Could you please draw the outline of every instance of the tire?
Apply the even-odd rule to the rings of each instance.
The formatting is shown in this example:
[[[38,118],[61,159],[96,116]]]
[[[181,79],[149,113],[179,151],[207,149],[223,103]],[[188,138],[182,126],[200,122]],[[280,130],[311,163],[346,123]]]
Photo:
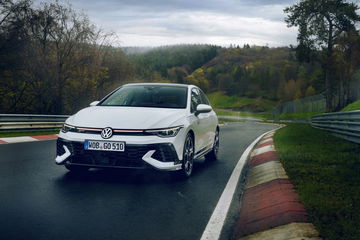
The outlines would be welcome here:
[[[84,166],[70,165],[65,165],[65,168],[71,172],[86,172],[89,168]]]
[[[182,165],[182,169],[177,172],[180,178],[189,178],[191,175],[193,170],[194,156],[195,149],[194,148],[194,140],[191,134],[187,134],[184,144],[183,156]]]
[[[217,129],[215,133],[215,135],[213,147],[211,151],[207,154],[205,156],[206,160],[212,161],[216,161],[218,159],[219,143],[219,129]]]

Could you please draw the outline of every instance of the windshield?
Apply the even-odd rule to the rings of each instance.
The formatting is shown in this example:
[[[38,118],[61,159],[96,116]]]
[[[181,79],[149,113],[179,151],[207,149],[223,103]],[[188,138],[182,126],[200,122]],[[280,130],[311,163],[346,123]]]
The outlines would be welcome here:
[[[133,86],[126,86],[122,87],[110,95],[98,105],[105,106],[120,106],[143,107],[168,108],[186,108],[187,98],[187,87],[175,86],[169,86],[147,85],[137,85]]]

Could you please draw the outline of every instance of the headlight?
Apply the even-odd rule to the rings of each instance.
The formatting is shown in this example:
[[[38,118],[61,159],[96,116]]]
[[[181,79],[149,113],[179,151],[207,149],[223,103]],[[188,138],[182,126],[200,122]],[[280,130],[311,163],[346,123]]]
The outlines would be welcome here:
[[[66,133],[70,131],[75,130],[75,127],[67,124],[64,124],[61,130],[63,133]]]
[[[176,136],[183,126],[178,126],[174,127],[161,129],[147,130],[144,132],[159,136],[160,137],[172,137]]]

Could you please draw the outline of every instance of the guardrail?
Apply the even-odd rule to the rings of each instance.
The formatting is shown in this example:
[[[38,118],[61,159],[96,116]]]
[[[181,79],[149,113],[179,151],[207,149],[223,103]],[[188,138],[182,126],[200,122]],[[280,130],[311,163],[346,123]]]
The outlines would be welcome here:
[[[0,114],[0,132],[10,132],[25,131],[48,130],[54,130],[60,128],[63,124],[65,120],[70,116],[66,115],[47,115],[25,114]]]
[[[330,113],[326,113],[318,115],[312,117],[311,124],[313,127],[329,131],[333,133],[333,134],[337,136],[353,142],[360,143],[360,110],[356,110],[358,111],[340,112]]]

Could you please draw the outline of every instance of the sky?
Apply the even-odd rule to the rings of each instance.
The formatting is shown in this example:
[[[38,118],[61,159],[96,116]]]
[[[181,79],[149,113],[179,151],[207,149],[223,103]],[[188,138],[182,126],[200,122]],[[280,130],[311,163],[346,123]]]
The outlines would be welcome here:
[[[296,0],[60,0],[60,2],[69,2],[76,11],[82,11],[88,15],[92,23],[106,31],[115,33],[117,37],[113,40],[113,45],[122,46],[155,46],[181,44],[213,44],[223,46],[248,44],[274,47],[294,45],[296,42],[297,28],[287,28],[284,17],[283,9],[297,2]]]

